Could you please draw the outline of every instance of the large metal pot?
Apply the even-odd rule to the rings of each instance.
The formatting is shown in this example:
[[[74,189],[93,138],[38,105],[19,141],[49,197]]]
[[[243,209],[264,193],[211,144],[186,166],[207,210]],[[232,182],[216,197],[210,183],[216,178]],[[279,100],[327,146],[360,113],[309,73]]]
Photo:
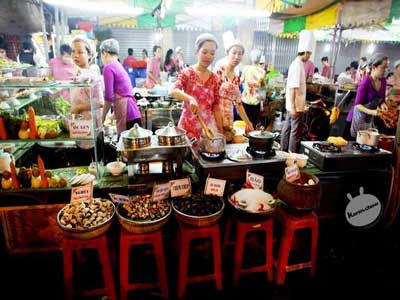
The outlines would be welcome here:
[[[212,153],[216,154],[225,152],[225,146],[226,142],[225,137],[223,134],[217,133],[211,138],[208,137],[202,133],[200,139],[200,143],[199,148],[200,146],[200,152],[205,153]]]
[[[373,128],[369,128],[368,130],[361,130],[357,131],[357,135],[356,142],[361,145],[365,145],[377,147],[378,145],[380,135],[377,129]]]
[[[122,131],[121,135],[125,149],[134,149],[143,148],[149,146],[151,142],[151,137],[153,133],[152,131],[145,129],[141,128],[137,123],[130,130]]]
[[[158,137],[158,141],[159,145],[163,146],[167,146],[180,145],[185,143],[186,135],[186,131],[183,129],[174,126],[173,122],[169,122],[168,125],[155,131],[156,136]]]
[[[251,150],[257,152],[270,153],[272,152],[274,140],[278,134],[279,133],[272,133],[268,131],[260,130],[250,131],[246,136],[248,137],[249,141],[249,146]]]

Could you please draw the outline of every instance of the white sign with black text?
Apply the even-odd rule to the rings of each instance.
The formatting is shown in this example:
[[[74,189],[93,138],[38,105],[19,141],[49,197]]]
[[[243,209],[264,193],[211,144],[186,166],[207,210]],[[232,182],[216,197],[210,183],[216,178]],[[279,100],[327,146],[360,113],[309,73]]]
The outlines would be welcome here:
[[[187,195],[191,193],[191,182],[189,178],[182,178],[184,179],[172,180],[170,181],[171,187],[171,191],[170,189],[171,195],[171,197],[178,197]]]
[[[88,138],[92,136],[92,121],[90,120],[71,120],[70,127],[70,137],[73,138]]]
[[[263,190],[264,188],[264,177],[260,175],[250,172],[247,169],[246,176],[246,182],[250,183],[250,184],[254,189],[258,189]]]
[[[87,184],[82,186],[72,187],[71,192],[71,202],[88,201],[92,199],[93,191],[93,182],[91,182]]]
[[[206,195],[215,195],[223,198],[225,186],[226,184],[226,180],[217,179],[208,177],[206,181],[204,193]]]

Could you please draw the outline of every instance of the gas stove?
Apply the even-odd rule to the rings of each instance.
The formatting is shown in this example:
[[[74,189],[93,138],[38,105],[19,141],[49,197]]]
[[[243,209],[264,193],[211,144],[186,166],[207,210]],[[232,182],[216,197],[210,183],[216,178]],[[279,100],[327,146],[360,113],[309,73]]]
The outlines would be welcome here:
[[[255,148],[248,146],[246,149],[246,150],[253,158],[254,159],[267,159],[271,157],[275,156],[275,149],[271,149],[271,151],[264,151],[256,150]]]
[[[385,150],[379,149],[366,148],[354,142],[350,142],[346,147],[337,147],[324,142],[304,141],[306,142],[301,142],[300,152],[309,156],[309,162],[310,162],[322,170],[327,171],[339,171],[369,169],[381,169],[390,164],[392,156],[391,152]]]

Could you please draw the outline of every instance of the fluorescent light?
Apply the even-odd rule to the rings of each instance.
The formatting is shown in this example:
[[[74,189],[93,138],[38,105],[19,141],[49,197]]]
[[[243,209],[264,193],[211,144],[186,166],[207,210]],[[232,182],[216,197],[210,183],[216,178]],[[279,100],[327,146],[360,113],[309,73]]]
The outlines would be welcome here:
[[[368,53],[372,54],[374,52],[375,48],[375,44],[371,43],[368,47],[367,49]]]
[[[81,11],[96,12],[103,14],[105,13],[111,15],[132,15],[136,16],[142,14],[144,11],[144,9],[139,7],[132,7],[125,4],[120,3],[116,3],[112,1],[106,2],[102,2],[100,3],[92,1],[74,0],[43,0],[47,3],[55,6],[59,6],[72,9],[76,9]]]
[[[331,48],[331,45],[329,44],[325,44],[324,48],[324,52],[329,52]]]
[[[233,17],[242,17],[246,18],[257,17],[268,17],[272,14],[265,10],[250,9],[243,7],[229,7],[207,6],[194,6],[192,7],[185,7],[185,10],[188,14],[196,16],[212,16],[216,17],[220,16]]]

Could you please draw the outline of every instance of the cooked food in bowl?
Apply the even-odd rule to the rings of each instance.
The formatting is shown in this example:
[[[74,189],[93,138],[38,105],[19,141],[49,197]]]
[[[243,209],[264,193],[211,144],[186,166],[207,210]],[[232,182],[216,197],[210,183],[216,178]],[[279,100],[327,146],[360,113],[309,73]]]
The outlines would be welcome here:
[[[124,203],[118,207],[118,211],[124,218],[133,220],[138,221],[151,221],[160,219],[166,215],[167,215],[170,210],[170,203],[166,200],[152,201],[152,195],[140,195],[133,198],[130,203]]]
[[[174,207],[179,211],[187,215],[196,216],[208,216],[216,213],[221,210],[223,206],[223,202],[221,198],[217,196],[213,195],[196,194],[191,196],[180,198],[176,198],[173,203]]]
[[[106,165],[107,168],[113,176],[118,176],[123,172],[126,165],[125,164],[125,163],[118,161],[113,161],[115,162],[111,162]]]
[[[257,189],[242,189],[237,192],[231,196],[229,200],[232,205],[236,208],[242,210],[252,213],[262,213],[270,211],[275,208],[275,201],[271,195],[261,190]]]
[[[59,212],[58,218],[59,224],[61,224],[63,228],[69,229],[86,230],[98,227],[110,220],[115,212],[115,208],[112,202],[107,200],[97,199],[93,199],[90,201],[75,202],[67,205]]]

